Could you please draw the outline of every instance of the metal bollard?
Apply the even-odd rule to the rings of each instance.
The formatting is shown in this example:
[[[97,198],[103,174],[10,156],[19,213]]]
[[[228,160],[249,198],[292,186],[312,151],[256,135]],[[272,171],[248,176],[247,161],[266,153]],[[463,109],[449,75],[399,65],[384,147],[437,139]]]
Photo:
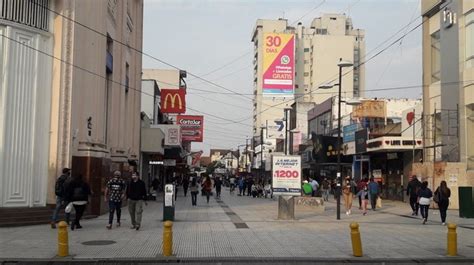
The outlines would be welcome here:
[[[68,250],[68,226],[66,222],[62,221],[58,223],[58,256],[61,257],[65,257],[69,255]]]
[[[447,255],[450,256],[457,256],[457,235],[456,228],[457,228],[456,224],[449,223],[447,227],[448,227],[447,240]]]
[[[363,255],[362,246],[358,223],[353,222],[353,223],[350,224],[351,234],[352,247],[353,251],[353,255],[356,257],[362,257]]]
[[[166,256],[172,256],[172,255],[173,249],[172,251],[173,245],[173,237],[172,230],[173,222],[171,221],[166,221],[164,222],[163,237],[163,255]]]

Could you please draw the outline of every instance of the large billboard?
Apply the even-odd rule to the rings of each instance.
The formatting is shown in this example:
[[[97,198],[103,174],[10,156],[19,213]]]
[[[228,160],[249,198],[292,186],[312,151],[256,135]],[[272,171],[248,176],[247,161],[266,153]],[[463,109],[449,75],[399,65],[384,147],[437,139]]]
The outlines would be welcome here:
[[[266,96],[290,96],[294,94],[295,50],[295,39],[294,34],[264,33],[263,54],[263,76],[262,93]]]
[[[273,195],[278,195],[301,196],[301,156],[280,156],[274,155],[272,158],[272,179]]]
[[[203,140],[203,121],[204,117],[202,116],[186,115],[178,115],[177,118],[177,125],[180,125],[181,129],[182,141],[195,142],[202,142]]]
[[[164,113],[174,113],[176,114],[185,113],[186,111],[185,93],[184,89],[163,89],[160,91],[161,95],[161,112]]]

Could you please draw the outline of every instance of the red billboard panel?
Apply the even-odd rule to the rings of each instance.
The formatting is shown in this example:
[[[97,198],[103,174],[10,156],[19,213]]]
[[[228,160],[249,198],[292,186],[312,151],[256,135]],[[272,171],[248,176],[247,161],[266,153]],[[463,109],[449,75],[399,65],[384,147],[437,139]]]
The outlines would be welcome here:
[[[195,142],[202,142],[203,140],[203,116],[183,115],[178,115],[177,118],[177,125],[181,125],[181,129],[182,141]]]
[[[184,89],[162,89],[161,92],[161,112],[164,113],[185,113],[186,110],[185,93]]]

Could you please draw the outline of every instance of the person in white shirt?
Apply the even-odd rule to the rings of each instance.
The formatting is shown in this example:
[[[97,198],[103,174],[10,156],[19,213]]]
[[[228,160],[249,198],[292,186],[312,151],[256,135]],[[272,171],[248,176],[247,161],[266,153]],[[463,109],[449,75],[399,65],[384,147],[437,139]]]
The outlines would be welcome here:
[[[311,180],[310,183],[312,187],[312,197],[315,197],[316,195],[317,190],[319,187],[319,186],[318,182],[314,179],[309,179]]]

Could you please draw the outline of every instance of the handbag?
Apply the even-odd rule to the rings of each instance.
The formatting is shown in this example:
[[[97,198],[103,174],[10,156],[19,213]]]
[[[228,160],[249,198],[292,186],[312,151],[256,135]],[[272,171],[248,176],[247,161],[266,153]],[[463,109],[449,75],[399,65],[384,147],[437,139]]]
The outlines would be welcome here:
[[[73,208],[73,202],[69,202],[67,206],[65,208],[65,213],[71,213],[71,212]]]
[[[382,200],[379,196],[376,201],[376,208],[382,208]]]
[[[433,197],[433,201],[437,203],[439,203],[440,199],[440,192],[435,193],[435,196]]]

